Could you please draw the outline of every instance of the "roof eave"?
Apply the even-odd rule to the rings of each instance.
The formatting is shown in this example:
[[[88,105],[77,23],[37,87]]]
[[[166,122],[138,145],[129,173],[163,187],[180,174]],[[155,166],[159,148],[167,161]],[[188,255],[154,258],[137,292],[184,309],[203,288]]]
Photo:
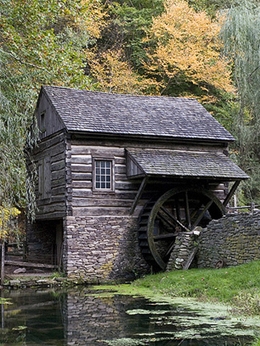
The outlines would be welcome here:
[[[220,183],[238,181],[246,180],[250,178],[249,176],[239,177],[221,177],[207,176],[203,176],[177,175],[163,174],[159,174],[143,173],[145,174],[128,177],[131,179],[135,179],[140,178],[146,176],[150,178],[167,178],[181,180],[195,180],[214,181]]]
[[[155,135],[136,134],[122,133],[97,132],[70,129],[66,129],[69,134],[78,138],[86,137],[91,138],[100,138],[100,137],[109,139],[112,138],[115,140],[118,139],[123,139],[127,138],[133,140],[140,140],[140,139],[144,140],[161,141],[166,142],[164,141],[182,142],[210,143],[226,145],[235,141],[235,138],[217,138],[219,139],[211,138],[187,137],[182,137]]]

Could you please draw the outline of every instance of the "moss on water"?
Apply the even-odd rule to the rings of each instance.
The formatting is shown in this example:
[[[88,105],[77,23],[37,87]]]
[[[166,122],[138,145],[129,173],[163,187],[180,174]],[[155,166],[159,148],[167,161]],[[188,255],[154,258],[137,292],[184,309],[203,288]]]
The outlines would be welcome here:
[[[200,314],[199,321],[197,317],[193,319],[178,321],[185,328],[185,323],[189,325],[189,329],[184,328],[187,335],[182,333],[178,337],[191,337],[193,332],[196,333],[197,324],[203,323],[207,324],[210,320],[218,328],[223,328],[223,335],[235,330],[237,335],[243,335],[258,336],[260,331],[260,261],[255,261],[240,266],[218,269],[193,269],[185,271],[175,271],[156,274],[147,276],[137,280],[130,284],[106,286],[96,286],[98,290],[96,294],[102,294],[107,295],[110,290],[117,294],[135,296],[142,296],[147,298],[157,304],[171,304],[188,309]],[[138,341],[134,339],[122,340],[121,339],[108,341],[108,345],[114,346],[121,345],[147,345],[147,339],[140,337]],[[260,341],[256,340],[253,346],[260,346]],[[149,336],[156,341],[158,341],[158,336]],[[129,314],[134,314],[139,311],[128,311]],[[141,311],[145,315],[149,311]],[[179,335],[175,334],[175,338]],[[172,323],[169,318],[169,323]]]

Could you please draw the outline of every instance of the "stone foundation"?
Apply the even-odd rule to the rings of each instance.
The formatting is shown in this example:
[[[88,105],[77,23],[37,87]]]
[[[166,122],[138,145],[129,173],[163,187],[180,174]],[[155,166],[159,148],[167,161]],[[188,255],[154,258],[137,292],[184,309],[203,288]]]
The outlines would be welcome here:
[[[61,251],[63,270],[69,279],[81,280],[82,282],[97,283],[118,280],[129,281],[150,272],[149,266],[143,259],[138,242],[138,223],[136,218],[129,216],[110,216],[68,217],[63,221],[63,250]],[[218,220],[211,221],[207,227],[199,230],[200,236],[189,233],[183,233],[178,236],[166,270],[184,269],[188,267],[211,268],[225,266],[233,266],[249,262],[253,260],[260,260],[260,211],[253,214],[229,214]],[[31,228],[31,232],[27,232],[28,236],[29,255],[28,260],[37,262],[52,263],[57,252],[59,242],[57,237],[58,231],[61,227],[61,221],[39,222]],[[191,258],[193,251],[198,248],[195,258]]]
[[[140,250],[137,237],[137,222],[134,218],[118,216],[98,217],[67,217],[65,224],[64,255],[63,262],[66,275],[70,278],[74,277],[82,279],[83,281],[96,282],[101,282],[120,279],[127,280],[132,280],[144,273],[147,273],[148,266],[141,256]]]

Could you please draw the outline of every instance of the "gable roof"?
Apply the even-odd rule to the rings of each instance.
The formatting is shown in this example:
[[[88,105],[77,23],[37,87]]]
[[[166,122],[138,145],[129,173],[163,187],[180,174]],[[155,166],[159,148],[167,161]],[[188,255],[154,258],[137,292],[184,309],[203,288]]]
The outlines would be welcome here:
[[[119,94],[115,94],[73,89],[63,87],[43,86],[41,92],[45,94],[47,98],[51,103],[62,120],[65,128],[70,132],[98,133],[103,134],[160,137],[175,139],[223,141],[225,142],[234,140],[231,134],[222,126],[217,121],[200,103],[193,99],[184,98],[153,96],[142,96]]]
[[[223,153],[210,151],[189,151],[173,150],[141,149],[126,149],[130,159],[136,167],[133,171],[132,178],[148,175],[149,176],[156,176],[160,175],[165,176],[170,176],[180,178],[189,178],[214,179],[222,181],[230,181],[250,178],[243,171]]]

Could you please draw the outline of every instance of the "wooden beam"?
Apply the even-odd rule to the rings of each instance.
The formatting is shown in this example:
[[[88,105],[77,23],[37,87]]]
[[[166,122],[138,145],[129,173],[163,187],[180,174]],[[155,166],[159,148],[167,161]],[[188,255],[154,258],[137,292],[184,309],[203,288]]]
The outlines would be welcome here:
[[[143,192],[147,183],[148,179],[148,178],[146,175],[143,179],[138,191],[136,195],[130,210],[130,215],[132,215],[139,200],[140,199]]]
[[[183,265],[183,270],[188,270],[190,266],[192,263],[193,259],[194,259],[196,254],[198,250],[198,247],[197,246],[193,248],[184,266]]]
[[[240,182],[238,179],[233,185],[231,189],[227,195],[223,203],[224,206],[226,207],[230,200],[234,194],[240,183]]]
[[[1,285],[5,284],[4,283],[5,275],[5,243],[6,242],[2,241],[1,248]]]
[[[35,263],[19,261],[5,260],[5,264],[10,265],[18,266],[23,267],[27,267],[51,269],[56,269],[59,267],[56,265],[45,264],[39,263]]]

